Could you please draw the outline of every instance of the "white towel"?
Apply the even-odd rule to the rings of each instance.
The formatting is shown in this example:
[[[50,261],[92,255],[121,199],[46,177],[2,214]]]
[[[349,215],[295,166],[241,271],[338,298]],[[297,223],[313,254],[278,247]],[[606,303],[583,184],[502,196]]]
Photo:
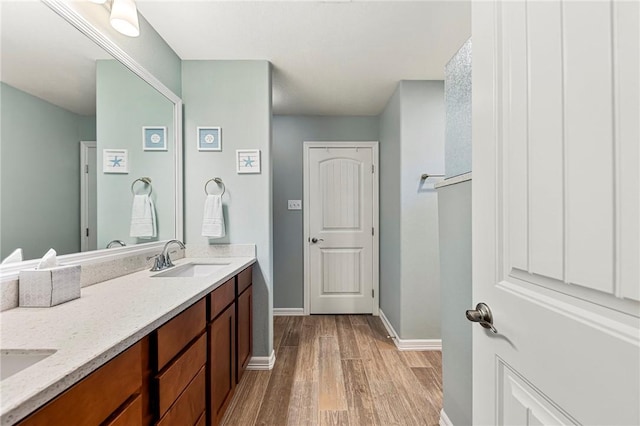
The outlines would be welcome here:
[[[23,260],[23,253],[21,248],[18,248],[15,250],[1,262],[1,264],[5,264],[18,262],[22,262]]]
[[[53,267],[57,266],[57,255],[56,251],[52,248],[45,253],[45,254],[40,261],[36,268],[36,269],[40,270],[41,269],[53,268]]]
[[[223,210],[221,195],[207,195],[204,206],[204,211],[202,229],[202,235],[207,237],[216,238],[221,238],[225,236],[225,228]]]
[[[151,238],[156,236],[156,219],[155,208],[153,202],[149,196],[145,194],[141,195],[135,195],[133,201],[131,217],[130,232],[130,237],[147,238]]]

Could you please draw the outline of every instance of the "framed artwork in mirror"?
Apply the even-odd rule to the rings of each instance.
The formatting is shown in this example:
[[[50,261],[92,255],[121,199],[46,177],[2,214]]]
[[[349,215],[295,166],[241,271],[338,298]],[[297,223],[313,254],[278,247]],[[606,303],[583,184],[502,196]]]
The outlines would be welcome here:
[[[143,144],[143,151],[167,151],[167,127],[161,126],[145,126],[142,128]]]
[[[221,127],[197,127],[197,135],[198,151],[222,151],[221,140]]]
[[[103,149],[103,172],[106,173],[125,173],[125,174],[129,172],[128,156],[128,149]]]

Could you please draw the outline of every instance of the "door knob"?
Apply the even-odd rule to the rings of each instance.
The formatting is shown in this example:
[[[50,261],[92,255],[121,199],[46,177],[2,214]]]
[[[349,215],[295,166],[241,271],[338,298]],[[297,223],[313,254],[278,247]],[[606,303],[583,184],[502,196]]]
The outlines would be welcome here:
[[[483,327],[491,330],[494,334],[498,333],[496,328],[493,325],[493,318],[492,313],[488,305],[484,303],[478,303],[475,310],[466,310],[466,316],[469,321],[479,323]]]
[[[317,243],[319,241],[324,241],[324,239],[319,239],[315,237],[314,236],[311,240],[312,243]]]

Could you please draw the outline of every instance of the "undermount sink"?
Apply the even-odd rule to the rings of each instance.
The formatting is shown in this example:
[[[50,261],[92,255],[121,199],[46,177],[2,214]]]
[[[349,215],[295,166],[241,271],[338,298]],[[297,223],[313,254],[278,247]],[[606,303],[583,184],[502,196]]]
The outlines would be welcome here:
[[[56,352],[56,350],[47,350],[43,349],[29,350],[14,350],[9,349],[5,350],[0,350],[0,380],[3,380],[39,362],[48,357]]]
[[[174,267],[164,272],[153,275],[154,278],[161,277],[159,278],[180,277],[202,277],[210,275],[230,264],[229,262],[225,263],[190,263],[183,265]]]

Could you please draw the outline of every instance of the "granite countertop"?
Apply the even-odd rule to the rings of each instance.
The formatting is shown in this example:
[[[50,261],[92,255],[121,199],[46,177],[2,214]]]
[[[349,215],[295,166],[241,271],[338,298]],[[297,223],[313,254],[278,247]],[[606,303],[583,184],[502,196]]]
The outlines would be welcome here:
[[[52,355],[0,382],[0,424],[12,425],[85,377],[241,271],[256,261],[255,257],[237,257],[209,258],[187,258],[176,261],[176,266],[191,262],[206,263],[229,263],[211,275],[204,277],[185,278],[151,277],[159,273],[145,270],[86,287],[81,290],[81,298],[50,308],[16,308],[0,313],[0,350],[56,350]]]

